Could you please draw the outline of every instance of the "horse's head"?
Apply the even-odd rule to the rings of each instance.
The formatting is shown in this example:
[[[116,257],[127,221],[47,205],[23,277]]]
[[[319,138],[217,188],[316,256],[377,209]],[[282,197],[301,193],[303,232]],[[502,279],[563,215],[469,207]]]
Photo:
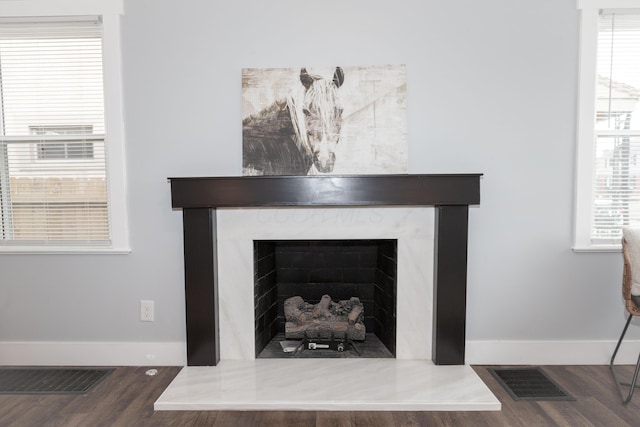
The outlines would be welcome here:
[[[344,74],[342,68],[336,67],[332,81],[318,76],[309,74],[305,68],[301,68],[300,79],[306,89],[302,105],[303,118],[309,147],[313,155],[313,163],[318,171],[324,173],[332,172],[335,164],[335,149],[339,139],[342,121],[342,110],[337,92],[344,80]]]

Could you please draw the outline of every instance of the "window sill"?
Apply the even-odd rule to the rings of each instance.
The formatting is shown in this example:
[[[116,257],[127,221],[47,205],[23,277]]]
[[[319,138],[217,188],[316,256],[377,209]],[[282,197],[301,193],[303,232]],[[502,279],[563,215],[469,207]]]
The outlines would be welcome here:
[[[574,246],[571,248],[573,252],[580,253],[619,253],[622,251],[621,244],[611,245],[589,246]]]
[[[0,255],[7,254],[7,255],[16,254],[87,254],[112,254],[116,255],[121,254],[127,254],[131,253],[131,248],[118,248],[96,247],[64,246],[53,246],[49,247],[35,246],[23,246],[19,247],[13,246],[0,246]]]

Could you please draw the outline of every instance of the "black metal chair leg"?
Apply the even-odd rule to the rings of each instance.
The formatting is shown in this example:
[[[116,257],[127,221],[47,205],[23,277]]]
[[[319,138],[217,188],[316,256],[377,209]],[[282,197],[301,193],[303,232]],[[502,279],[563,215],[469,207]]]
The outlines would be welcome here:
[[[633,377],[631,383],[622,383],[619,378],[614,368],[614,364],[615,358],[620,347],[629,325],[633,316],[630,314],[625,325],[619,340],[617,344],[611,359],[609,366],[613,377],[623,402],[625,405],[629,403],[637,386],[636,384],[638,376],[640,372],[640,354],[638,357]],[[623,385],[630,387],[627,395],[626,396],[622,388]]]

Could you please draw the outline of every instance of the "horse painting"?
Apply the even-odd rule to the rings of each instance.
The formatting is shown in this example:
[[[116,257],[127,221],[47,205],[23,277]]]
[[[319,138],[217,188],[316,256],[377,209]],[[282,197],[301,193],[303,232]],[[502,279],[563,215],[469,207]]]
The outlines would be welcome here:
[[[298,97],[291,96],[275,102],[261,111],[243,120],[243,175],[308,175],[332,172],[336,161],[335,148],[339,140],[342,122],[342,109],[337,91],[344,82],[344,71],[337,66],[331,80],[307,72],[306,68],[301,69],[299,77],[302,95]]]

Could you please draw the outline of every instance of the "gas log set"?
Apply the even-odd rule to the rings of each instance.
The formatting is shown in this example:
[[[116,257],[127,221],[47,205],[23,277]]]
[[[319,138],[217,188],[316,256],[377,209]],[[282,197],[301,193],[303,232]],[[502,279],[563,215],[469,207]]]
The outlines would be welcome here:
[[[285,325],[285,339],[302,340],[301,345],[305,349],[331,349],[343,352],[350,344],[356,350],[353,341],[364,341],[366,330],[364,322],[364,308],[358,297],[353,297],[348,300],[333,301],[330,296],[325,294],[317,304],[312,304],[304,301],[302,297],[296,296],[286,299],[284,303]]]

